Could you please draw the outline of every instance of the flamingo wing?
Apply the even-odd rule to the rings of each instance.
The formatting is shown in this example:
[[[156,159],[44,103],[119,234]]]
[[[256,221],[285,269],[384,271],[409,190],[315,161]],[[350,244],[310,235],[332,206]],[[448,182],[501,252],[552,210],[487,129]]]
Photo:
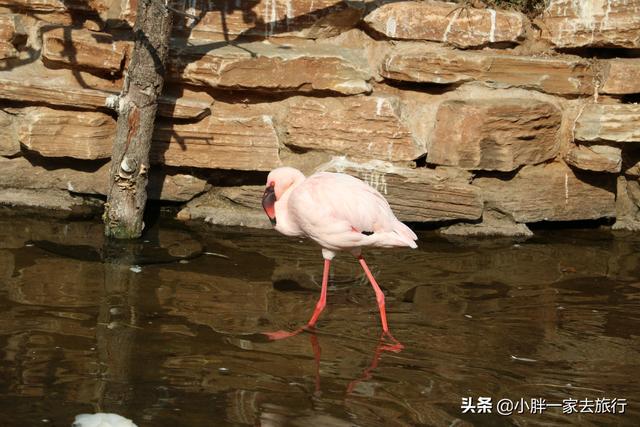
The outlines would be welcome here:
[[[296,188],[292,194],[289,202],[290,212],[305,233],[310,237],[329,249],[345,249],[363,246],[415,246],[414,242],[417,238],[413,232],[396,218],[385,198],[375,189],[358,179],[345,174],[322,172],[308,177],[305,182]]]

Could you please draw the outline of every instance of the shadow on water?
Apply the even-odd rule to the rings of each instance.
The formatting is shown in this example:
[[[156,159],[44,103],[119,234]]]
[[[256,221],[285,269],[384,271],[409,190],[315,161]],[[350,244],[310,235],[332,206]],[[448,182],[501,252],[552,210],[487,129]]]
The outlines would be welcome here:
[[[337,258],[330,282],[328,305],[314,331],[271,342],[262,333],[280,329],[292,331],[306,323],[318,297],[322,264],[318,248],[279,236],[273,231],[229,229],[191,229],[161,223],[131,249],[128,261],[111,262],[120,249],[104,243],[101,223],[65,222],[11,217],[0,220],[0,412],[3,426],[70,425],[76,413],[116,411],[142,426],[253,425],[347,426],[440,425],[638,425],[640,388],[636,380],[640,352],[640,236],[593,230],[541,230],[530,240],[447,241],[433,233],[422,233],[418,251],[373,251],[370,262],[386,294],[391,331],[406,346],[402,352],[388,351],[379,341],[380,329],[375,297],[355,261],[345,256]],[[509,416],[463,412],[461,402],[466,397],[529,402],[540,398],[553,405],[572,399],[628,399],[624,414],[563,413],[562,408],[549,407],[538,415],[527,409]]]

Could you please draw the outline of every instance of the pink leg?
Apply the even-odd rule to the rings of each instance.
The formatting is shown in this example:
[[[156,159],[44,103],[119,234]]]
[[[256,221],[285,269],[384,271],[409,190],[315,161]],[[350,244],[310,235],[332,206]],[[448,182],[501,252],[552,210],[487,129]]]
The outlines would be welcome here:
[[[393,336],[389,331],[386,315],[385,304],[385,298],[383,293],[369,269],[363,257],[359,254],[358,259],[376,294],[383,330],[382,338],[386,336],[395,344],[387,348],[384,350],[399,351],[405,347],[396,339]]]
[[[327,290],[328,284],[328,279],[330,268],[330,260],[325,259],[323,273],[321,294],[313,314],[311,318],[308,323],[308,327],[314,327],[321,313],[326,305]]]
[[[375,292],[378,305],[380,313],[383,331],[387,334],[389,333],[387,321],[386,317],[385,302],[385,298],[383,293],[369,269],[363,257],[358,255],[358,260],[370,282]]]

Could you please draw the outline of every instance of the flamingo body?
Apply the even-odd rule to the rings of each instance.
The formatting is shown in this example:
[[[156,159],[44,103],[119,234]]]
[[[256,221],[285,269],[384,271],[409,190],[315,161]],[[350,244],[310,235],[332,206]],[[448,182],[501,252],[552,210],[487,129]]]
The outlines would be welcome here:
[[[384,296],[370,272],[361,254],[362,247],[405,247],[416,248],[417,237],[411,229],[397,219],[386,200],[378,191],[357,178],[341,173],[320,172],[306,178],[299,170],[288,167],[274,169],[268,176],[266,188],[263,197],[263,207],[277,231],[289,236],[303,236],[311,238],[321,246],[325,264],[321,297],[309,325],[313,326],[325,304],[329,267],[329,263],[338,251],[348,250],[357,257],[375,290],[380,310],[384,331],[388,333],[384,304]]]

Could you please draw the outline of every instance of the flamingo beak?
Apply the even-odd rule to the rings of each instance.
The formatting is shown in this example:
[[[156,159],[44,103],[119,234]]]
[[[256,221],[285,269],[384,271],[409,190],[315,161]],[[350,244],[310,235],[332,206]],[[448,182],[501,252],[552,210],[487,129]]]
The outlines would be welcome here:
[[[274,226],[276,225],[275,208],[274,206],[276,201],[276,197],[273,183],[266,188],[263,195],[262,201],[262,205],[272,225]]]

